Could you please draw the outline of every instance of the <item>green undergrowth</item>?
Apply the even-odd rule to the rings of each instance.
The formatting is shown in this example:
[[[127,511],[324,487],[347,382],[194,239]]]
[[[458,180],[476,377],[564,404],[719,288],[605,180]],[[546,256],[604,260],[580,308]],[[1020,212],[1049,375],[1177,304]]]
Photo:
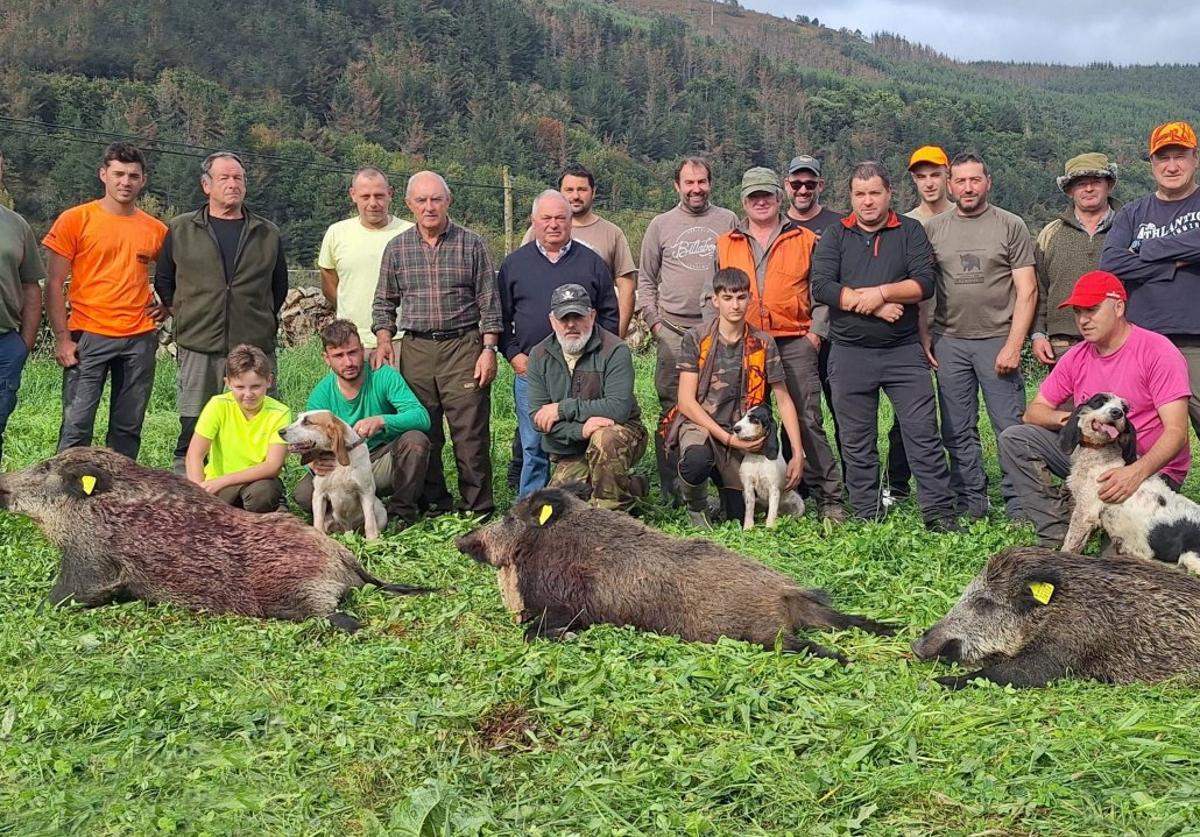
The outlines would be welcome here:
[[[351,637],[318,623],[269,623],[135,603],[92,610],[41,608],[58,556],[23,518],[0,516],[0,834],[469,834],[556,835],[663,834],[1184,834],[1200,830],[1200,694],[1179,684],[1121,687],[1075,682],[1022,692],[988,686],[948,694],[931,681],[946,669],[913,660],[907,645],[951,604],[988,555],[1005,545],[1032,541],[1032,531],[994,517],[957,536],[930,535],[905,505],[884,524],[828,526],[807,515],[770,532],[721,526],[713,537],[810,585],[829,589],[838,607],[909,626],[892,639],[848,631],[813,638],[846,654],[851,664],[766,652],[729,640],[709,647],[602,625],[565,643],[525,643],[500,602],[493,573],[456,554],[451,540],[472,525],[461,515],[434,519],[376,543],[344,539],[372,570],[385,578],[440,588],[434,595],[394,598],[369,589],[356,592],[347,605],[368,627]],[[41,359],[29,367],[6,445],[8,468],[49,456],[58,433],[60,372]],[[143,445],[143,462],[166,467],[174,440],[173,368],[161,363]],[[310,348],[284,352],[282,389],[295,409],[322,370],[318,352]],[[507,375],[494,392],[493,446],[500,484],[513,425]],[[645,520],[674,534],[687,535],[682,513],[648,508]],[[652,416],[652,361],[639,357],[639,396]]]

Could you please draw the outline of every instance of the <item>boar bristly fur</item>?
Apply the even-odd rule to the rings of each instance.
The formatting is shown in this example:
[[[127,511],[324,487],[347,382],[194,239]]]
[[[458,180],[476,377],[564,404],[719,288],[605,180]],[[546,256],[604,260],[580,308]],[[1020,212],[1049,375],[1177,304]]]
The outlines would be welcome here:
[[[62,554],[60,572],[49,597],[54,605],[69,600],[93,607],[121,599],[171,603],[209,612],[292,620],[326,615],[335,626],[348,631],[360,627],[352,617],[335,611],[347,591],[370,583],[392,593],[424,592],[422,588],[383,583],[366,572],[347,549],[288,513],[254,514],[233,507],[179,476],[141,466],[112,450],[76,447],[34,466],[0,476],[0,508],[30,517]]]
[[[496,568],[504,604],[527,626],[526,637],[558,637],[600,622],[630,626],[708,644],[724,636],[772,648],[838,658],[833,652],[794,636],[800,628],[858,628],[879,634],[891,634],[895,627],[835,610],[823,592],[800,587],[793,579],[708,540],[672,538],[622,513],[594,508],[567,491],[547,488],[516,504],[504,517],[457,539],[460,551]]]
[[[1178,675],[1200,673],[1200,578],[1163,564],[1131,558],[1100,559],[1036,547],[1016,547],[997,553],[968,585],[950,612],[913,643],[914,653],[923,661],[937,658],[981,668],[968,674],[938,678],[939,684],[959,689],[977,678],[1015,687],[1038,687],[1067,676],[1120,683],[1160,680]]]

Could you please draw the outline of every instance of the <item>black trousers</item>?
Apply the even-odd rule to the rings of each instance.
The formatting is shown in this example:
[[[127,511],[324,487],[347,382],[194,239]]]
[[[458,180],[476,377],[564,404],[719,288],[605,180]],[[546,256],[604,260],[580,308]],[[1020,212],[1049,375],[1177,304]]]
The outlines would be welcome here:
[[[938,430],[936,404],[929,366],[920,345],[914,343],[884,349],[833,344],[829,360],[829,381],[840,428],[841,443],[848,493],[855,516],[864,519],[882,518],[878,447],[878,408],[880,391],[884,392],[893,404],[911,469],[916,478],[919,504],[926,522],[954,515],[954,501],[946,459]]]

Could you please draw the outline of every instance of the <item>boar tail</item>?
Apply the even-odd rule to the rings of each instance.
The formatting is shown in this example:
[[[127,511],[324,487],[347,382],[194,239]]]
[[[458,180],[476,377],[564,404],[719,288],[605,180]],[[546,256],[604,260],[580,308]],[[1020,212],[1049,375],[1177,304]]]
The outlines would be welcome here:
[[[904,626],[895,624],[879,622],[866,617],[850,614],[839,614],[844,621],[844,625],[838,625],[839,628],[852,627],[873,634],[883,636],[892,636]]]
[[[371,574],[355,561],[351,568],[363,583],[376,587],[386,592],[398,595],[404,595],[437,592],[435,588],[416,586],[386,582]]]

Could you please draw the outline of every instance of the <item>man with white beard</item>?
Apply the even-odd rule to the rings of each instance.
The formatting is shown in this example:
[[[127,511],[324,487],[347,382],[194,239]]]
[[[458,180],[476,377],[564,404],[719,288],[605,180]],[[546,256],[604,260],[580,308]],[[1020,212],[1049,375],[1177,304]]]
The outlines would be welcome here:
[[[592,486],[591,504],[601,508],[626,510],[647,491],[646,478],[630,472],[645,451],[648,438],[634,393],[634,369],[631,351],[619,337],[596,324],[596,313],[587,291],[579,284],[565,284],[553,290],[549,320],[554,333],[537,344],[529,353],[526,370],[529,415],[542,436],[542,445],[553,466],[550,486],[583,481]]]

